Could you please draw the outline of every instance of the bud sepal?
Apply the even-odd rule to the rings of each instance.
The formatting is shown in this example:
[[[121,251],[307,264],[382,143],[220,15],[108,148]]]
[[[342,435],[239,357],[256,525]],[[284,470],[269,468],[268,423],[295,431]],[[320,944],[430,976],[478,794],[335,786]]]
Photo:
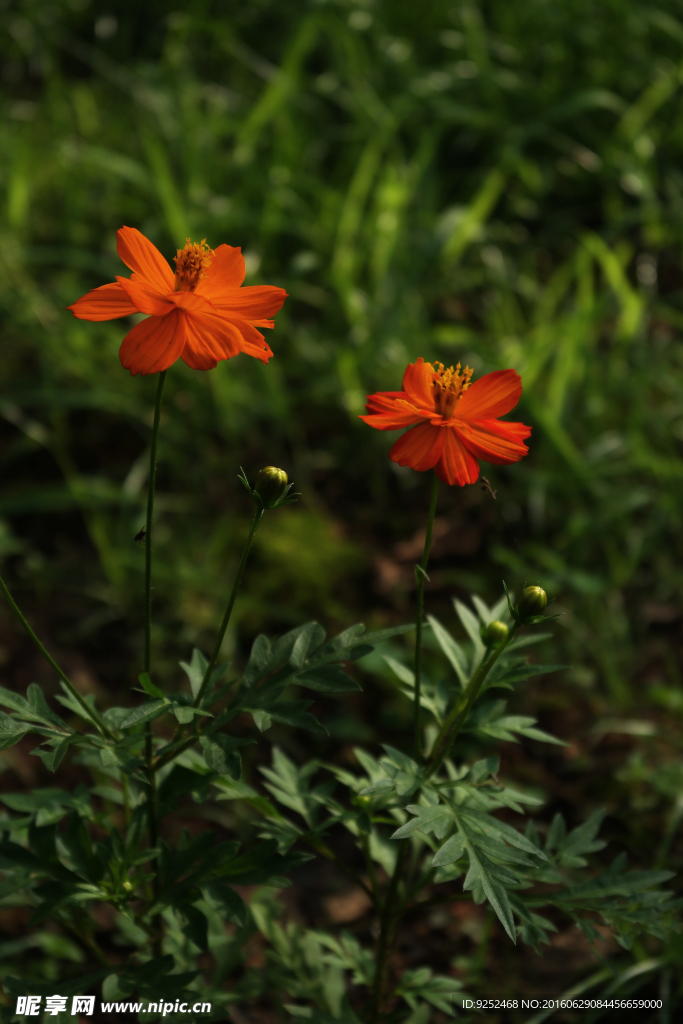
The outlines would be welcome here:
[[[258,474],[254,488],[252,488],[241,466],[238,478],[250,495],[260,510],[271,510],[296,501],[300,495],[298,493],[290,494],[293,484],[288,482],[288,478],[285,471],[273,466],[268,466],[261,470]]]
[[[513,606],[509,591],[505,581],[503,583],[510,614],[515,622],[519,625],[529,626],[547,622],[560,616],[547,616],[542,614],[548,603],[547,593],[539,586],[528,586],[523,589],[517,604]]]

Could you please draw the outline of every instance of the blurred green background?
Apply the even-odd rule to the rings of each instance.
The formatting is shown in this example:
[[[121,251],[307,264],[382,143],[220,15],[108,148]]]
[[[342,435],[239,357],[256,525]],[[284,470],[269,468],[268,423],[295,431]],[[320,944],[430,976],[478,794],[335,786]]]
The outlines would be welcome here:
[[[128,377],[116,355],[129,322],[89,323],[74,320],[64,306],[123,271],[115,250],[115,231],[124,223],[141,229],[170,259],[186,237],[243,246],[250,282],[283,285],[290,295],[269,339],[276,356],[267,367],[243,355],[204,374],[177,363],[169,373],[160,446],[155,608],[159,675],[171,679],[193,643],[209,649],[251,510],[236,477],[241,464],[252,479],[263,464],[282,465],[303,494],[299,504],[265,518],[228,644],[239,663],[258,630],[283,631],[306,615],[336,626],[400,621],[412,615],[412,565],[419,557],[429,477],[391,465],[386,455],[396,435],[371,431],[357,419],[367,392],[399,388],[404,366],[417,357],[474,365],[476,375],[509,365],[521,372],[526,390],[514,417],[533,425],[529,457],[512,467],[483,467],[492,488],[441,489],[428,606],[454,627],[450,598],[474,590],[493,603],[504,579],[517,591],[526,581],[545,585],[561,612],[550,660],[565,660],[572,668],[514,699],[573,744],[565,755],[531,749],[519,770],[580,818],[600,800],[609,807],[612,838],[651,863],[654,855],[680,867],[682,692],[681,682],[683,435],[683,297],[680,263],[683,234],[683,4],[678,0],[480,0],[308,0],[194,1],[170,10],[168,1],[6,0],[0,4],[3,118],[0,128],[0,300],[3,328],[0,350],[0,547],[10,585],[83,686],[118,701],[139,669],[143,550],[132,541],[143,520],[154,380]],[[409,716],[389,690],[368,681],[370,697],[330,723],[339,738],[407,731]],[[15,687],[48,676],[0,608],[6,680]],[[547,777],[530,766],[542,755]]]

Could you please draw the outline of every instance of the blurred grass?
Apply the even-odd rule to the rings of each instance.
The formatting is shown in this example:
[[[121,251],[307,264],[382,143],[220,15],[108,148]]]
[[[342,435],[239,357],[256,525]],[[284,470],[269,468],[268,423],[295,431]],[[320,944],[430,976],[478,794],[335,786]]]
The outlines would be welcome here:
[[[0,302],[3,317],[0,542],[24,599],[52,612],[56,639],[66,647],[83,642],[107,684],[137,673],[142,552],[131,540],[142,523],[152,384],[125,374],[116,355],[126,324],[75,322],[63,307],[121,271],[114,235],[123,222],[138,227],[170,257],[186,235],[243,246],[250,282],[282,285],[290,295],[270,340],[277,356],[266,368],[243,356],[202,375],[177,364],[170,374],[160,452],[157,609],[171,645],[164,671],[193,643],[204,644],[219,612],[248,511],[235,479],[241,463],[251,476],[266,462],[284,465],[304,495],[298,510],[266,518],[231,643],[242,649],[259,628],[281,629],[305,613],[332,623],[409,614],[408,548],[426,508],[425,479],[388,463],[389,438],[358,422],[366,392],[398,388],[405,363],[418,357],[467,361],[479,373],[509,365],[519,370],[526,386],[518,417],[534,425],[530,456],[515,467],[484,469],[498,495],[495,504],[476,487],[442,496],[445,543],[435,549],[433,601],[472,586],[493,600],[503,574],[514,587],[539,580],[561,604],[559,656],[571,662],[564,705],[589,699],[610,716],[663,716],[680,734],[680,629],[682,605],[683,369],[680,249],[683,232],[683,8],[673,0],[462,2],[252,0],[246,5],[199,2],[169,13],[166,4],[9,1],[0,10],[3,63],[0,188]],[[625,777],[643,779],[641,760]]]

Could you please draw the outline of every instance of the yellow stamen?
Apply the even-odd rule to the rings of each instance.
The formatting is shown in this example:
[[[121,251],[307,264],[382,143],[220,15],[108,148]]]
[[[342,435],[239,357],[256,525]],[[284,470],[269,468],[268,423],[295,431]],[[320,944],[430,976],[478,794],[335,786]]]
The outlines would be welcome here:
[[[437,411],[445,418],[451,418],[454,414],[456,405],[464,393],[470,386],[473,369],[466,366],[462,372],[460,361],[455,368],[451,367],[447,369],[439,362],[435,362],[434,367],[433,391]]]
[[[204,239],[199,243],[192,243],[188,237],[183,249],[178,249],[177,256],[173,259],[176,263],[176,269],[174,291],[193,291],[201,279],[205,277],[212,260],[214,253]]]

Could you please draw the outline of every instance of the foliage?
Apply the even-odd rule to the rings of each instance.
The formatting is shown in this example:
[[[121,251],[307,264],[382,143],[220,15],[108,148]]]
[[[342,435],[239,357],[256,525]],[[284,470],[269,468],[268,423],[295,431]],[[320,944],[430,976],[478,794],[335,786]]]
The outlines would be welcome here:
[[[63,995],[103,980],[104,998],[158,998],[160,984],[176,998],[211,1000],[215,1014],[246,990],[232,974],[236,959],[220,957],[227,938],[219,923],[233,924],[235,947],[256,926],[271,946],[264,984],[297,1001],[287,1007],[294,1016],[356,1021],[358,1010],[377,1015],[387,995],[404,1002],[409,1011],[432,1007],[448,1013],[462,985],[423,966],[405,971],[385,994],[387,964],[381,950],[364,947],[352,933],[333,934],[278,923],[279,908],[264,889],[248,905],[234,886],[287,886],[287,875],[316,851],[345,866],[326,844],[338,826],[352,834],[370,882],[351,866],[344,869],[369,893],[387,936],[410,908],[418,908],[433,885],[446,887],[445,902],[457,899],[454,881],[479,904],[487,900],[512,942],[519,937],[538,951],[557,926],[537,911],[553,909],[575,921],[591,941],[602,938],[593,922],[598,914],[626,949],[641,931],[664,939],[675,923],[677,904],[661,886],[673,876],[669,871],[625,871],[625,855],[596,877],[586,876],[587,856],[606,846],[597,836],[603,814],[599,812],[570,832],[557,814],[543,841],[531,817],[522,832],[494,814],[503,808],[522,815],[542,801],[498,779],[499,758],[491,755],[470,764],[453,761],[441,741],[457,728],[483,738],[512,739],[517,732],[543,742],[559,742],[534,727],[534,719],[505,715],[505,702],[488,699],[490,689],[511,689],[530,674],[556,670],[558,666],[530,665],[518,652],[534,635],[514,639],[517,623],[496,651],[487,651],[480,638],[483,627],[504,614],[505,598],[491,610],[477,597],[478,616],[458,602],[458,612],[472,642],[464,648],[434,619],[431,623],[451,670],[437,682],[424,678],[421,701],[432,721],[422,764],[387,744],[381,761],[359,747],[354,754],[361,773],[311,760],[300,767],[275,746],[271,768],[262,768],[269,800],[241,778],[241,749],[255,740],[225,731],[245,711],[262,733],[275,721],[317,732],[324,728],[308,710],[311,701],[286,699],[301,688],[327,693],[351,692],[358,685],[342,666],[371,654],[375,646],[412,628],[401,626],[367,634],[359,624],[328,641],[317,622],[306,623],[273,642],[259,635],[241,677],[224,681],[227,664],[213,671],[209,688],[201,689],[209,664],[198,649],[184,666],[192,694],[165,694],[143,673],[140,679],[146,700],[133,711],[110,707],[101,718],[92,700],[84,711],[68,694],[60,700],[82,723],[71,726],[50,710],[37,684],[30,685],[26,699],[2,689],[4,746],[34,732],[42,741],[34,752],[53,773],[70,747],[92,774],[94,786],[70,793],[56,789],[0,797],[17,816],[3,816],[0,864],[4,902],[32,908],[31,928],[52,920],[104,966],[79,978],[56,979],[51,988]],[[182,833],[174,845],[161,838],[150,849],[151,806],[163,822],[189,795],[197,802],[244,799],[262,819],[260,839],[240,854],[238,841],[216,842],[216,832]],[[89,912],[104,902],[114,914],[127,957],[115,968],[97,943],[97,917]],[[157,736],[152,760],[145,760],[146,723],[164,718],[176,727],[171,737]],[[213,953],[220,968],[209,982],[195,967],[192,953]],[[409,697],[415,682],[407,666],[387,658]],[[366,995],[353,1010],[347,985]],[[21,979],[7,978],[8,994],[22,992]]]
[[[63,650],[78,647],[108,694],[99,730],[70,693],[33,685],[0,712],[0,746],[10,757],[28,734],[37,736],[39,767],[60,772],[59,787],[3,794],[10,872],[26,870],[26,900],[52,906],[58,927],[44,921],[5,954],[45,984],[103,969],[85,914],[102,901],[114,910],[124,950],[148,949],[149,933],[131,916],[129,883],[149,890],[145,837],[144,731],[154,721],[162,813],[199,799],[245,843],[246,854],[174,836],[158,848],[166,896],[212,852],[229,881],[177,887],[180,901],[147,912],[164,924],[166,951],[106,982],[112,998],[192,972],[203,943],[211,950],[215,973],[177,984],[207,985],[217,1000],[267,998],[275,985],[298,1016],[352,1017],[344,989],[362,985],[370,938],[280,924],[271,886],[254,895],[249,913],[231,896],[233,884],[283,884],[305,849],[328,861],[344,832],[359,844],[359,872],[386,892],[398,848],[410,847],[414,884],[431,871],[428,889],[412,899],[482,897],[508,931],[539,948],[561,920],[578,920],[592,942],[598,913],[623,942],[667,919],[656,875],[627,872],[601,859],[594,818],[563,835],[561,824],[544,825],[524,786],[497,782],[491,747],[522,740],[525,750],[562,750],[537,723],[533,678],[544,670],[510,646],[489,673],[457,744],[433,777],[404,752],[413,676],[399,642],[365,659],[345,684],[352,729],[391,744],[380,761],[360,746],[353,772],[317,723],[337,724],[309,701],[343,683],[337,662],[292,664],[287,641],[256,641],[249,684],[248,651],[255,633],[281,634],[314,615],[329,630],[364,617],[375,632],[404,616],[412,572],[397,553],[424,501],[415,476],[394,471],[386,459],[387,439],[364,429],[357,419],[366,392],[399,385],[401,368],[417,354],[486,369],[513,365],[524,377],[523,419],[535,426],[528,460],[488,475],[496,503],[477,489],[442,498],[441,515],[451,529],[436,556],[422,704],[426,748],[483,654],[479,625],[491,611],[466,593],[496,594],[502,572],[519,584],[539,578],[564,607],[548,662],[571,666],[557,690],[542,694],[567,712],[567,740],[577,735],[574,709],[588,704],[589,729],[633,737],[634,749],[600,780],[616,835],[649,859],[658,815],[670,809],[657,865],[673,850],[680,821],[680,675],[674,630],[680,610],[682,385],[680,347],[681,124],[678,115],[682,28],[679,3],[472,0],[416,6],[401,0],[262,0],[244,5],[114,4],[7,0],[0,13],[2,55],[0,302],[3,316],[0,550],[13,584]],[[62,311],[74,297],[122,272],[112,242],[121,223],[136,224],[170,256],[186,236],[243,245],[251,283],[280,283],[290,294],[272,339],[276,357],[267,368],[236,359],[207,375],[172,369],[161,437],[156,533],[154,675],[140,679],[142,551],[132,540],[143,523],[150,423],[150,382],[128,379],[116,362],[122,324],[81,324]],[[192,707],[230,566],[245,535],[246,496],[235,478],[239,465],[284,464],[305,500],[261,532],[248,589],[240,594],[222,655],[237,666],[213,681],[217,705]],[[402,1014],[439,1010],[458,994],[425,965],[392,980]],[[660,960],[636,940],[637,965],[617,965],[626,986],[661,970],[662,987],[681,948],[671,939]],[[499,828],[527,808],[537,816],[516,847]],[[272,957],[267,972],[248,965],[245,949],[266,935]],[[468,648],[442,627],[454,591]],[[271,735],[281,747],[259,786],[253,769]],[[367,681],[366,723],[353,720],[356,678]],[[370,587],[369,557],[392,570],[385,590]],[[593,811],[595,794],[583,789],[567,812]],[[27,661],[21,648],[9,668],[26,688]],[[138,679],[146,704],[130,708],[127,688]],[[285,660],[264,678],[255,667],[272,655]],[[5,909],[17,899],[13,876],[2,891]],[[287,962],[287,943],[300,952],[299,967]]]

